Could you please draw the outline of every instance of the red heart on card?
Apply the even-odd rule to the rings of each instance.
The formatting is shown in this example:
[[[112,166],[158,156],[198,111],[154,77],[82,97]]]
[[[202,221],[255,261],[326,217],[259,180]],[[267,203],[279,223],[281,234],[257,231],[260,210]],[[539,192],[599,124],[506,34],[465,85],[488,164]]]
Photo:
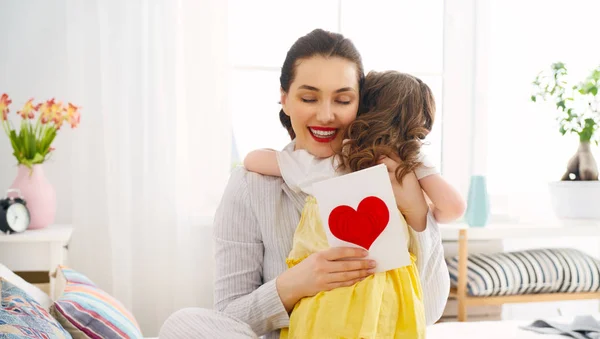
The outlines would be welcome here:
[[[389,221],[389,211],[386,204],[381,199],[371,196],[361,200],[356,211],[350,206],[343,205],[335,207],[329,215],[328,222],[332,234],[340,239],[360,246],[368,250],[372,244],[378,237],[386,227]]]

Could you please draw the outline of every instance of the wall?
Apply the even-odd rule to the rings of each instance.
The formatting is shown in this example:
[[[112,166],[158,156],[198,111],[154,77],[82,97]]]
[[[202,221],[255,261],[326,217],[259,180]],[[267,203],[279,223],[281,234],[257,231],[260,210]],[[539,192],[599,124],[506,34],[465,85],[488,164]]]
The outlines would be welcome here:
[[[67,82],[67,21],[66,0],[32,0],[26,1],[0,0],[0,15],[2,48],[0,55],[0,93],[7,93],[13,100],[11,114],[15,123],[19,121],[14,113],[32,96],[39,101],[55,98],[64,102],[69,102]],[[111,257],[106,244],[109,240],[108,228],[83,229],[74,224],[75,230],[69,248],[69,265],[80,268],[89,266],[90,261],[94,263],[93,269],[88,269],[85,273],[99,286],[108,291],[112,291]],[[73,135],[83,130],[81,126],[78,130],[65,129],[60,131],[53,144],[56,150],[51,159],[44,164],[44,170],[48,179],[55,187],[57,198],[56,224],[70,224],[72,220],[72,183],[71,178],[73,165],[72,146]],[[16,176],[16,161],[12,154],[12,148],[4,132],[0,132],[0,195],[3,195]],[[0,256],[19,266],[19,260],[10,249],[0,249]],[[43,267],[46,252],[29,252],[29,259],[33,257],[40,262],[36,265]],[[86,111],[84,106],[82,113],[82,127],[86,122],[86,114],[93,114],[92,110]]]
[[[38,100],[45,100],[54,97],[67,102],[66,72],[67,68],[66,48],[66,21],[65,0],[46,1],[42,0],[20,1],[0,0],[0,21],[2,29],[0,39],[2,46],[0,56],[0,93],[7,93],[13,99],[12,116],[31,96]],[[48,163],[44,166],[48,179],[54,184],[57,194],[57,223],[69,223],[71,219],[71,201],[70,197],[71,185],[69,169],[72,160],[70,143],[71,131],[67,128],[58,135],[54,145],[56,152]],[[10,186],[16,174],[16,161],[12,155],[12,149],[6,136],[3,132],[0,136],[0,195],[4,195],[5,190]],[[28,24],[35,22],[35,26]]]

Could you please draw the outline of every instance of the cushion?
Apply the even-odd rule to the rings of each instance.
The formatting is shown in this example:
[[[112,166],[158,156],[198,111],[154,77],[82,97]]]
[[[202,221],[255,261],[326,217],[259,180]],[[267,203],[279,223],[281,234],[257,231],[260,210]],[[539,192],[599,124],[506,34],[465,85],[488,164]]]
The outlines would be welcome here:
[[[98,287],[84,275],[67,267],[59,266],[56,272],[56,284],[62,288],[51,308],[51,313],[70,334],[75,338],[143,338],[142,334],[134,317],[120,302]]]
[[[4,278],[9,281],[13,284],[18,287],[26,293],[48,311],[53,302],[49,296],[43,291],[39,288],[29,283],[6,267],[0,263],[0,277]]]
[[[0,277],[0,329],[1,337],[9,339],[25,338],[71,338],[70,334],[34,299],[21,289],[9,281],[4,278]]]
[[[600,290],[600,261],[576,249],[536,249],[529,250],[488,254],[469,254],[467,268],[467,294],[473,296],[495,296],[548,293],[594,292]],[[450,274],[452,286],[457,288],[458,266],[458,256],[446,259]]]

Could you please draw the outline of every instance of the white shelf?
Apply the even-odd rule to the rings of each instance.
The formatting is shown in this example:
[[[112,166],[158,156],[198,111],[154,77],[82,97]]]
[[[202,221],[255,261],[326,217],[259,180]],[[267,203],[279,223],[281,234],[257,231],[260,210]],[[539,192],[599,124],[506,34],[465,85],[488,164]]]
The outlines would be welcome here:
[[[60,242],[64,244],[68,243],[71,237],[73,229],[71,225],[52,225],[42,229],[30,230],[20,233],[8,234],[0,233],[0,243],[41,243]]]
[[[441,236],[443,241],[457,241],[459,236],[459,229],[468,229],[467,236],[468,240],[499,240],[521,238],[543,238],[566,237],[600,237],[600,220],[548,220],[550,221],[530,222],[501,222],[491,223],[484,227],[470,227],[463,223],[455,224],[440,225]]]

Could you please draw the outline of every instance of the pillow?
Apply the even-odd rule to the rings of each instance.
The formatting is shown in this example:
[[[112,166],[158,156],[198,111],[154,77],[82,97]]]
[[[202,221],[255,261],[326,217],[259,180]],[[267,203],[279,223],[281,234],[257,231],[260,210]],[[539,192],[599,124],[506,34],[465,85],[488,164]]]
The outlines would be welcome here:
[[[70,334],[36,301],[24,291],[4,278],[0,277],[0,329],[1,337],[9,339],[25,338],[55,338],[60,339],[67,338],[71,338]]]
[[[61,289],[57,295],[56,299],[50,310],[52,314],[65,329],[75,338],[143,338],[142,334],[136,321],[132,314],[117,300],[99,288],[89,279],[85,275],[60,265],[56,271],[56,283]]]
[[[0,263],[0,277],[4,278],[9,281],[13,284],[18,287],[30,296],[39,304],[46,310],[49,311],[50,307],[53,303],[51,299],[47,294],[37,287],[29,283],[19,276],[17,275],[5,266]]]
[[[515,295],[542,293],[553,293],[594,292],[600,290],[600,261],[578,250],[572,249],[536,249],[520,251],[486,254],[469,254],[467,268],[467,294],[473,296],[492,296]],[[458,266],[458,256],[446,259],[450,275],[452,286],[457,288]]]

